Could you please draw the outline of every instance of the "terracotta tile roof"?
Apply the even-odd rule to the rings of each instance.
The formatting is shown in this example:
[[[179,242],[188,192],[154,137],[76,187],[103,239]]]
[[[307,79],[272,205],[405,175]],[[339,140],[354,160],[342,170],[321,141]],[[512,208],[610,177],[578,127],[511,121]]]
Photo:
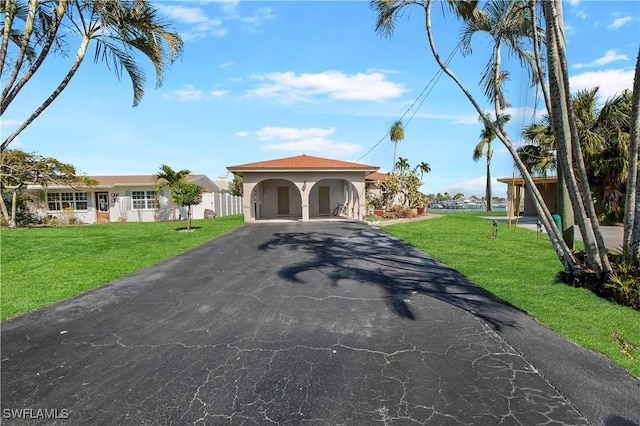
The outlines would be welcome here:
[[[387,173],[385,173],[375,172],[365,176],[365,180],[368,181],[380,181],[388,179],[391,176]]]
[[[231,172],[239,171],[265,171],[269,170],[278,171],[303,170],[351,170],[374,171],[379,167],[360,163],[342,161],[311,156],[304,155],[244,164],[226,167]]]

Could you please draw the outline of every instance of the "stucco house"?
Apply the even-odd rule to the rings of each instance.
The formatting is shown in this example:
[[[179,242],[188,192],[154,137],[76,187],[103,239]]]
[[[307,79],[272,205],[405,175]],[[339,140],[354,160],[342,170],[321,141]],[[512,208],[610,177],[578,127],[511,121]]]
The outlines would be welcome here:
[[[32,200],[31,206],[41,217],[71,215],[83,223],[131,221],[136,222],[145,222],[157,220],[168,220],[174,217],[173,208],[176,209],[175,218],[186,217],[186,209],[175,207],[171,201],[170,189],[166,188],[159,195],[158,185],[153,175],[123,175],[119,176],[88,176],[98,182],[95,186],[76,188],[66,185],[49,185],[46,189],[38,185],[27,186],[27,192]],[[183,180],[203,186],[203,202],[193,208],[193,218],[202,218],[220,215],[221,208],[232,214],[240,212],[240,203],[228,194],[222,194],[229,189],[221,182],[214,182],[205,175],[195,174],[188,176]]]
[[[304,155],[226,167],[229,171],[242,177],[244,190],[243,205],[244,221],[249,222],[262,219],[293,219],[307,221],[314,219],[333,217],[333,212],[338,205],[346,205],[345,211],[340,214],[341,217],[358,220],[363,220],[366,214],[365,199],[365,177],[378,170],[378,167],[359,163],[342,161]]]

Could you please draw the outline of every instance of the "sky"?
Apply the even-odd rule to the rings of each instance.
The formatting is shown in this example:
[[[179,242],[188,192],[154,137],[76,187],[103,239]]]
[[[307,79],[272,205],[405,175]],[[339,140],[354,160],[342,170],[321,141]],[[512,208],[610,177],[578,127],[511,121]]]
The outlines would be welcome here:
[[[429,49],[422,8],[407,6],[390,37],[375,32],[376,14],[367,1],[153,1],[161,17],[171,23],[184,40],[184,54],[168,68],[161,86],[156,89],[153,68],[142,56],[138,61],[148,73],[144,99],[132,109],[133,90],[126,74],[120,78],[103,62],[94,63],[92,49],[65,91],[9,147],[56,158],[89,175],[155,174],[163,164],[209,176],[213,180],[227,173],[228,166],[305,154],[378,166],[383,173],[392,169],[394,149],[387,132],[396,120],[403,120],[406,137],[397,144],[397,156],[406,158],[412,167],[427,161],[432,171],[423,177],[422,193],[484,195],[486,160],[473,161],[472,154],[482,129],[476,111],[449,77],[441,73]],[[572,92],[599,86],[602,101],[632,87],[640,36],[640,1],[572,1],[563,2]],[[484,34],[472,37],[472,54],[464,56],[456,49],[461,23],[436,7],[432,18],[436,44],[443,59],[454,53],[448,65],[486,110],[493,110],[478,84],[489,57],[491,42]],[[77,48],[70,39],[68,56],[51,56],[3,115],[0,123],[3,139],[48,96],[67,71]],[[506,87],[512,118],[506,129],[515,146],[522,146],[521,130],[544,114],[544,103],[519,66],[505,51],[503,68],[511,72]],[[494,196],[506,197],[506,185],[494,180],[499,177],[511,177],[514,171],[513,160],[499,141],[495,143],[491,169]]]

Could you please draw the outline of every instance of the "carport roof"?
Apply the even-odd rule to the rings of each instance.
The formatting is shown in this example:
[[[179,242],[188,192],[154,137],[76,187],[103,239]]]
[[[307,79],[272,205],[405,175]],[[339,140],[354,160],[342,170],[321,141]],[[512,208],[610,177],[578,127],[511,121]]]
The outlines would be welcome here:
[[[303,171],[361,171],[367,173],[371,173],[377,171],[380,167],[359,163],[342,161],[305,155],[296,156],[259,162],[250,163],[227,167],[228,170],[235,173],[250,172],[262,172],[269,171],[280,172]]]

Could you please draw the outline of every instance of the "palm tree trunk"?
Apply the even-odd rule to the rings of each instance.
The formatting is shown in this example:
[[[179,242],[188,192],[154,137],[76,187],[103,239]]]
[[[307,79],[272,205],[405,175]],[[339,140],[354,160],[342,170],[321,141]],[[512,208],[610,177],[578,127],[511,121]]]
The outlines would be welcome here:
[[[47,38],[37,58],[23,76],[14,87],[9,90],[9,85],[4,89],[9,91],[2,99],[0,103],[0,115],[2,115],[20,91],[36,72],[44,61],[48,54],[56,39],[57,33],[67,7],[68,0],[59,0],[58,6],[54,20],[48,31]]]
[[[623,246],[628,257],[632,258],[640,256],[640,232],[633,235],[635,227],[640,231],[640,224],[638,219],[640,207],[639,200],[640,186],[638,186],[639,179],[638,172],[638,154],[640,139],[640,48],[639,50],[636,63],[632,100],[632,105],[630,121],[630,137],[629,150],[628,173],[626,185]]]
[[[486,193],[485,193],[487,204],[487,211],[489,212],[493,211],[492,204],[492,192],[491,175],[490,168],[492,155],[491,148],[491,141],[489,141],[487,150],[486,179]]]
[[[485,118],[489,127],[493,129],[497,137],[501,140],[512,156],[525,181],[540,219],[547,230],[553,247],[560,261],[568,272],[574,272],[579,271],[580,267],[569,249],[564,242],[560,232],[554,222],[541,194],[535,184],[531,175],[520,158],[517,151],[511,142],[502,131],[493,123],[489,120]],[[427,0],[424,6],[425,12],[425,25],[430,47],[434,57],[440,67],[458,86],[476,109],[479,114],[484,117],[485,115],[483,110],[475,99],[459,80],[443,62],[436,48],[431,27],[431,7],[433,0]]]
[[[557,208],[556,212],[561,216],[561,225],[563,238],[568,247],[573,250],[575,246],[575,218],[569,195],[562,168],[558,164],[557,169]],[[550,123],[552,120],[552,110],[551,106],[549,88],[545,77],[545,73],[542,66],[542,60],[540,52],[540,41],[538,37],[538,33],[534,28],[533,35],[533,47],[536,69]],[[537,2],[534,0],[530,3],[531,21],[537,27],[537,19],[536,14]]]
[[[590,267],[594,269],[596,275],[601,276],[610,272],[611,267],[607,257],[604,242],[597,226],[597,218],[589,190],[573,113],[566,69],[566,53],[564,49],[564,38],[562,28],[562,8],[560,3],[545,1],[543,6],[546,22],[550,88],[552,113],[552,121],[554,130],[559,167],[563,168],[570,198],[582,235],[585,246],[585,253]],[[581,181],[579,186],[575,172],[579,174]],[[575,158],[571,162],[571,153]],[[573,168],[574,164],[577,170]]]
[[[4,65],[12,26],[15,15],[16,1],[14,0],[5,0],[5,10],[4,25],[2,42],[0,46],[0,78],[4,69]]]
[[[13,140],[50,105],[60,94],[66,87],[80,66],[85,56],[88,45],[90,41],[90,36],[85,36],[82,40],[81,45],[78,51],[72,67],[52,94],[33,112],[31,116],[24,121],[12,134],[7,137],[0,147],[0,152],[4,151]]]
[[[0,97],[0,103],[4,103],[4,99],[16,80],[22,68],[33,30],[33,26],[35,19],[35,15],[38,4],[38,0],[29,0],[29,8],[27,18],[25,24],[24,35],[23,33],[22,41],[12,72]]]

